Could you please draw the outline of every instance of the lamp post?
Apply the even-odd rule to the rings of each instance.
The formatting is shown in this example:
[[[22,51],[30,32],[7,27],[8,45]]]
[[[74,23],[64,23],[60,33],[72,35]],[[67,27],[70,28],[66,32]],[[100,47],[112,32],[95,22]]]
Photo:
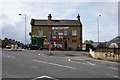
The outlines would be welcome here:
[[[97,19],[97,23],[98,33],[98,44],[99,42],[99,17],[102,15],[98,15]]]
[[[25,19],[25,46],[26,44],[26,14],[18,14],[21,15],[19,16],[24,15]]]

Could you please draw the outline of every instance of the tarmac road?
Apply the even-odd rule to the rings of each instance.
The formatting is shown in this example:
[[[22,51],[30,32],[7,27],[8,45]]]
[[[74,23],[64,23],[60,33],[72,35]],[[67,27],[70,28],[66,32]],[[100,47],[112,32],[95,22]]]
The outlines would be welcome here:
[[[73,78],[73,80],[76,78],[118,78],[118,68],[114,66],[114,67],[109,66],[105,65],[99,65],[92,63],[89,61],[79,61],[81,62],[76,61],[72,61],[72,60],[60,57],[51,56],[41,55],[46,51],[43,51],[37,52],[37,54],[33,51],[4,51],[3,49],[2,60],[2,77],[5,78],[30,78],[30,80],[33,79],[41,78],[45,77],[49,78],[54,79],[54,78],[59,80],[63,78],[64,78],[68,79]]]

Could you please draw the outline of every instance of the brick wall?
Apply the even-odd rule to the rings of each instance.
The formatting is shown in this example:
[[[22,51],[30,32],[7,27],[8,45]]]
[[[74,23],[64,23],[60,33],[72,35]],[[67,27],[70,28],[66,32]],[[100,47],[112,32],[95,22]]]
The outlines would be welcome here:
[[[79,44],[80,45],[82,46],[82,27],[77,27],[79,26],[75,27],[77,26],[71,27],[73,26],[69,27],[68,31],[68,37],[67,35],[66,39],[63,40],[63,47],[65,47],[65,41],[67,41],[67,49],[69,49],[71,47],[72,50],[77,50]],[[38,35],[38,30],[43,30],[43,36],[47,36],[48,32],[51,32],[52,34],[52,36],[54,36],[53,33],[54,35],[54,30],[52,30],[52,27],[46,26],[32,26],[32,35]],[[78,30],[77,31],[77,35],[76,36],[72,36],[72,29]],[[64,33],[64,29],[62,29],[57,31],[61,32],[60,33]],[[69,26],[55,26],[58,27],[67,27]],[[64,34],[63,35],[63,37],[65,37]]]

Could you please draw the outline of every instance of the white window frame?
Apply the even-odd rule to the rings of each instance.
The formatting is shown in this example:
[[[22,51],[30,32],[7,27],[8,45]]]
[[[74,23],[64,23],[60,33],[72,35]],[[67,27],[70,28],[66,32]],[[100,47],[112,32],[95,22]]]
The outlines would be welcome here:
[[[38,30],[38,36],[43,36],[43,30]]]
[[[68,30],[64,30],[64,36],[68,36]]]
[[[77,30],[76,29],[72,29],[72,36],[77,36]]]
[[[54,35],[57,36],[59,35],[58,31],[56,30],[54,30]],[[56,31],[58,34],[56,35]]]

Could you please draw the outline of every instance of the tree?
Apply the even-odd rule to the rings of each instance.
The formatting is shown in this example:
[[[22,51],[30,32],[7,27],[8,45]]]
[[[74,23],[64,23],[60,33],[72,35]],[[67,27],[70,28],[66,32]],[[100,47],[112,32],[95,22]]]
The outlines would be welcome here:
[[[85,40],[84,43],[93,43],[95,41],[89,40]]]
[[[92,40],[88,40],[92,43],[95,41]]]

